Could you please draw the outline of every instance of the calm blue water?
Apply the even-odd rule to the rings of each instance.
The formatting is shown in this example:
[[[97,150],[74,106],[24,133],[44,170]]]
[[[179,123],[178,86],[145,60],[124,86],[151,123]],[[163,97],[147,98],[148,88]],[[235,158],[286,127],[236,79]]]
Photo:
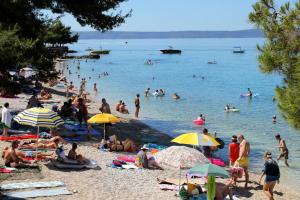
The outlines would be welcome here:
[[[212,133],[216,131],[228,144],[232,134],[243,133],[250,143],[252,148],[251,157],[251,168],[256,171],[262,167],[262,156],[265,150],[271,151],[274,155],[278,155],[277,144],[274,135],[279,132],[286,141],[290,152],[290,158],[291,168],[284,167],[282,161],[280,164],[282,172],[282,181],[295,185],[300,183],[300,160],[299,151],[300,133],[289,127],[287,123],[281,118],[275,105],[272,101],[275,86],[282,84],[279,75],[265,75],[260,72],[258,66],[256,44],[263,44],[263,39],[164,39],[130,40],[125,44],[125,40],[81,40],[76,44],[72,45],[71,49],[77,50],[81,54],[86,54],[85,49],[89,47],[96,49],[102,48],[112,50],[110,54],[102,56],[100,60],[81,61],[80,68],[81,77],[87,78],[90,89],[95,81],[100,91],[98,98],[107,98],[113,110],[116,102],[121,99],[125,101],[130,112],[134,114],[134,98],[137,93],[141,93],[141,120],[150,125],[170,135],[175,136],[190,131],[201,131],[202,128],[194,126],[192,121],[200,112],[205,115],[207,122],[205,126]],[[149,87],[153,90],[163,88],[167,92],[164,98],[147,97],[143,97],[143,91]],[[169,44],[183,51],[182,55],[164,55],[160,53],[159,49],[167,48]],[[254,93],[261,94],[251,100],[239,97],[241,93],[245,93],[249,86]],[[223,109],[229,103],[240,109],[241,113],[225,113]],[[71,78],[77,81],[77,87],[79,83],[76,73],[77,62],[69,61],[73,74]],[[233,54],[231,48],[235,46],[241,46],[246,50],[246,54]],[[174,101],[171,96],[175,91],[183,98],[178,101]],[[227,159],[227,145],[219,154]],[[111,75],[99,79],[98,74],[106,71]],[[155,64],[151,66],[144,64],[147,59],[154,60]],[[272,124],[271,119],[274,114],[278,117],[277,124]],[[219,63],[213,66],[206,63],[210,60],[215,60]],[[192,78],[194,73],[198,78]],[[205,76],[204,81],[199,77]]]

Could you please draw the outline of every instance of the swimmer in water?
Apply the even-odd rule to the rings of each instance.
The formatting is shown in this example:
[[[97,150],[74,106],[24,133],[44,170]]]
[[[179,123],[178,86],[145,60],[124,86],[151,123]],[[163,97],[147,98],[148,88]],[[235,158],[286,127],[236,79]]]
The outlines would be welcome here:
[[[195,78],[196,78],[196,75],[194,73],[192,77]]]
[[[180,99],[180,96],[176,93],[174,93],[172,97],[172,98],[176,100]]]
[[[272,123],[275,124],[276,123],[276,119],[277,119],[276,115],[273,115],[272,119]]]
[[[92,68],[92,71],[94,71],[94,68]]]

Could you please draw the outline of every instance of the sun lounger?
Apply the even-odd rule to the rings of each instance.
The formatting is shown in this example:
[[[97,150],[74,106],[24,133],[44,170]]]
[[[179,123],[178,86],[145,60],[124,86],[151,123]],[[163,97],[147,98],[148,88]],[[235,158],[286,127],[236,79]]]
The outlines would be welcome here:
[[[41,189],[28,191],[16,192],[9,192],[3,193],[3,197],[0,199],[7,200],[21,198],[23,199],[28,198],[42,197],[46,197],[62,195],[71,195],[72,193],[66,188],[61,188],[59,189],[43,190]]]
[[[58,187],[65,186],[65,184],[63,182],[59,181],[52,181],[50,182],[28,182],[12,183],[4,184],[0,186],[0,190],[13,190],[20,189],[37,188],[41,188]]]

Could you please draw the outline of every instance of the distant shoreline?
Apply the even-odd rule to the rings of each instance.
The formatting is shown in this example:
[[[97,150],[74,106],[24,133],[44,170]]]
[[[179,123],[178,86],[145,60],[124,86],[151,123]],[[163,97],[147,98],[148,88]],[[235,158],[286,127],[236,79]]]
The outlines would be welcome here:
[[[104,33],[97,31],[84,31],[76,32],[80,35],[79,39],[174,39],[197,38],[263,38],[264,36],[262,31],[258,29],[250,29],[248,30],[226,31],[179,31],[157,32],[152,32],[122,31],[109,31]]]

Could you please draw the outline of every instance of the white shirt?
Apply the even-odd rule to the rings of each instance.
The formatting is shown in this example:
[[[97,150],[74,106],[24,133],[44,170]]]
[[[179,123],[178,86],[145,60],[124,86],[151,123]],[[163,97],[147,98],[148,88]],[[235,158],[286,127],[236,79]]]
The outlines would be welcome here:
[[[10,127],[11,125],[12,116],[7,108],[3,107],[2,112],[2,117],[1,122],[5,124],[6,126]]]

